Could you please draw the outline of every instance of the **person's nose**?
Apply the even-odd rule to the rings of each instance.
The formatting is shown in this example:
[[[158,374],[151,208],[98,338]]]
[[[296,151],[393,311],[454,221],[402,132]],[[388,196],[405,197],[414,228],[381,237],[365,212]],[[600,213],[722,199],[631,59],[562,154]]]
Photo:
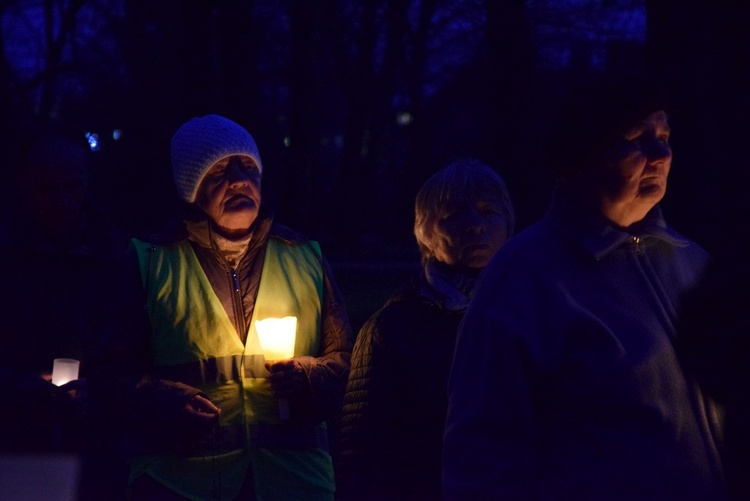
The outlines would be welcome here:
[[[477,210],[471,210],[469,216],[467,219],[466,230],[467,233],[476,234],[480,234],[485,232],[487,228],[486,220],[481,213]]]
[[[226,172],[227,180],[231,187],[244,184],[249,184],[251,180],[250,172],[245,168],[241,160],[232,158],[228,163]]]
[[[646,153],[648,158],[651,163],[656,163],[664,161],[672,157],[672,150],[668,143],[661,141],[655,138],[649,142]]]

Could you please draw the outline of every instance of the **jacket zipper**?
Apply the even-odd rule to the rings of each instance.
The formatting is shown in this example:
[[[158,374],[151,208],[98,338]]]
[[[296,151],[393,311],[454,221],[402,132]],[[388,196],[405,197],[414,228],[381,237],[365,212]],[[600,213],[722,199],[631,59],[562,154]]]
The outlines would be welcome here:
[[[637,236],[633,236],[633,243],[635,247],[635,254],[638,255],[641,253],[640,246],[641,239]]]
[[[239,292],[240,290],[240,286],[238,276],[236,269],[233,266],[231,269],[230,267],[230,272],[235,292]]]
[[[244,315],[244,310],[242,304],[242,297],[239,278],[236,268],[231,265],[227,265],[230,280],[233,291],[232,296],[232,302],[235,316],[240,336],[243,337],[242,333],[246,331]]]

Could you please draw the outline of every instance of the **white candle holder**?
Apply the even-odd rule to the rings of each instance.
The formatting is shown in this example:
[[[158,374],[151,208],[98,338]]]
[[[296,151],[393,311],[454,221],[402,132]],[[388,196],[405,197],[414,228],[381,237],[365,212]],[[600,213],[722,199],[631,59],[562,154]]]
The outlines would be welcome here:
[[[78,379],[78,375],[80,363],[78,360],[66,358],[58,358],[53,360],[53,369],[51,382],[57,386],[61,386],[71,381]]]
[[[268,318],[261,320],[256,320],[255,324],[261,349],[265,360],[272,363],[279,360],[291,359],[294,355],[294,351],[296,332],[297,318],[293,316],[288,316],[281,318]],[[279,419],[284,420],[289,419],[289,402],[287,398],[279,398]]]

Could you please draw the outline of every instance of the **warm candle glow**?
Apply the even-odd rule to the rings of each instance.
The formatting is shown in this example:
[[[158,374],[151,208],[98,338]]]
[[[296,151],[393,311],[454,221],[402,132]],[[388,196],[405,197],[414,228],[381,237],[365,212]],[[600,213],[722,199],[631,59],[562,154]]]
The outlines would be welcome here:
[[[292,358],[294,355],[297,317],[292,316],[281,318],[269,318],[262,320],[256,320],[255,324],[259,340],[264,357],[267,361],[274,361]]]
[[[56,385],[60,386],[74,380],[78,379],[79,361],[74,359],[58,358],[53,361],[53,365],[52,378],[51,382]]]

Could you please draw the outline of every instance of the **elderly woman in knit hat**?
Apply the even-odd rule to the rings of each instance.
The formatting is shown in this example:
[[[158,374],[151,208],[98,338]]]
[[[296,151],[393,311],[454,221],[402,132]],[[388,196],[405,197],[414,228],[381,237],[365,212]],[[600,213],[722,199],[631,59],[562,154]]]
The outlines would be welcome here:
[[[357,336],[342,415],[340,437],[340,461],[337,472],[341,500],[438,500],[442,498],[440,451],[447,408],[446,387],[458,326],[471,300],[479,276],[486,265],[513,233],[515,222],[514,210],[505,182],[495,170],[478,160],[467,158],[452,162],[431,176],[421,187],[416,197],[414,232],[422,257],[422,267],[364,325]]]
[[[252,136],[240,125],[222,116],[210,115],[187,120],[174,134],[171,144],[172,172],[178,193],[193,211],[184,222],[184,236],[176,241],[136,241],[152,330],[151,349],[153,358],[148,378],[140,380],[135,401],[150,414],[150,429],[163,438],[150,452],[131,458],[131,495],[137,499],[333,499],[334,483],[325,422],[340,410],[350,360],[350,327],[342,298],[318,245],[276,222],[262,202],[261,182],[264,167]],[[297,317],[293,358],[265,361],[256,323],[262,319]]]

